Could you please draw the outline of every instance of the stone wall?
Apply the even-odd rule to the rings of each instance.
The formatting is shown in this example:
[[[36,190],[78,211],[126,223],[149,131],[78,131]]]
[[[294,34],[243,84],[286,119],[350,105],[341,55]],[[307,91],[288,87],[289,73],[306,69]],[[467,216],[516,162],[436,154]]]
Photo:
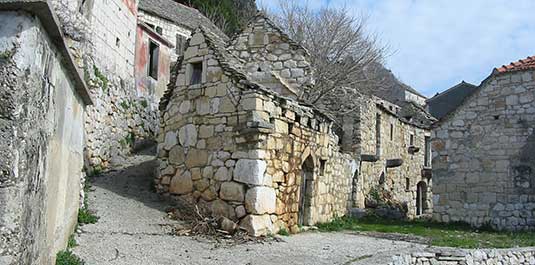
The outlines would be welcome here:
[[[88,165],[95,168],[106,168],[111,163],[120,163],[123,156],[127,155],[136,142],[154,139],[158,129],[158,97],[136,90],[134,75],[134,67],[137,19],[137,6],[135,0],[114,0],[102,1],[88,0],[84,1],[52,0],[55,11],[58,16],[80,69],[84,69],[84,77],[94,99],[94,105],[87,109],[86,122],[86,128],[87,138],[85,151]]]
[[[533,131],[535,124],[535,105],[534,101],[535,75],[532,70],[512,73],[491,75],[472,96],[452,114],[444,118],[433,130],[433,150],[434,206],[434,218],[439,221],[447,222],[454,221],[464,221],[476,226],[489,224],[499,229],[508,229],[515,230],[535,227],[535,196],[534,187],[535,157],[533,152],[535,145],[535,135]]]
[[[360,164],[360,170],[356,180],[355,198],[354,202],[356,207],[365,207],[365,200],[372,190],[381,189],[391,194],[393,200],[405,205],[408,211],[407,216],[411,218],[416,217],[417,185],[425,185],[425,195],[422,214],[430,214],[432,210],[431,178],[423,175],[424,170],[430,167],[430,161],[426,167],[425,162],[425,139],[431,135],[428,128],[399,118],[400,107],[376,98],[370,99],[362,98],[358,113],[356,125],[355,148],[356,152],[364,156]],[[400,158],[402,162],[401,166],[392,167],[386,166]],[[379,117],[379,144],[377,137],[377,117]],[[411,137],[413,142],[411,146]]]
[[[159,144],[160,173],[156,181],[158,192],[207,206],[215,215],[222,216],[239,223],[255,235],[271,233],[283,228],[296,232],[298,228],[298,223],[311,224],[328,220],[336,215],[340,216],[346,214],[351,190],[351,176],[356,166],[352,166],[350,157],[338,152],[338,139],[332,132],[332,121],[310,108],[304,107],[291,100],[281,98],[274,93],[248,80],[237,64],[229,64],[232,56],[227,54],[215,36],[200,29],[191,38],[168,105],[163,113],[161,133],[158,140]],[[190,85],[192,63],[204,65],[201,84]],[[303,176],[307,176],[307,184],[302,189]]]
[[[239,35],[232,40],[231,45],[227,48],[236,56],[245,61],[245,67],[244,71],[249,74],[254,81],[265,86],[282,95],[296,98],[301,95],[301,87],[312,83],[312,69],[308,59],[308,53],[304,48],[294,42],[277,27],[260,13],[251,22]]]
[[[67,239],[76,226],[83,166],[84,124],[85,105],[91,102],[86,89],[70,57],[68,48],[64,43],[60,30],[46,2],[35,1],[16,8],[37,11],[39,18],[29,13],[21,12],[0,11],[0,82],[2,86],[0,92],[0,264],[54,264],[55,252],[66,247]]]
[[[173,22],[169,20],[155,16],[149,13],[140,10],[138,16],[140,21],[153,25],[162,29],[162,36],[166,39],[172,43],[175,49],[170,55],[171,61],[176,62],[178,58],[183,52],[185,41],[191,37],[192,30],[182,26],[180,26]]]
[[[460,265],[471,264],[475,265],[498,264],[506,264],[529,265],[535,264],[535,248],[497,249],[488,249],[468,250],[445,248],[430,248],[419,252],[408,255],[402,255],[394,256],[390,265],[429,265],[433,264],[442,265]]]

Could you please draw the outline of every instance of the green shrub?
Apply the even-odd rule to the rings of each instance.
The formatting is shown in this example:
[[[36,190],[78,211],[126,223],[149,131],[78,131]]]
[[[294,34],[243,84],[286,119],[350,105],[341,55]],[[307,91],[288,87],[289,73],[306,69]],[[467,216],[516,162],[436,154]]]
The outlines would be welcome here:
[[[75,235],[73,234],[72,233],[69,237],[67,244],[67,248],[70,249],[74,247],[78,246],[78,245],[75,239]]]
[[[86,207],[84,207],[80,209],[78,215],[78,223],[81,224],[93,224],[97,222],[99,218],[98,216],[97,216]]]
[[[288,236],[290,235],[288,231],[284,228],[281,228],[278,233],[280,235],[284,236]]]
[[[86,263],[69,250],[65,250],[57,253],[56,258],[56,265],[83,265]]]
[[[108,85],[109,81],[103,73],[94,65],[93,67],[94,71],[95,77],[101,80],[102,84],[102,89],[104,93],[106,93],[108,88]]]

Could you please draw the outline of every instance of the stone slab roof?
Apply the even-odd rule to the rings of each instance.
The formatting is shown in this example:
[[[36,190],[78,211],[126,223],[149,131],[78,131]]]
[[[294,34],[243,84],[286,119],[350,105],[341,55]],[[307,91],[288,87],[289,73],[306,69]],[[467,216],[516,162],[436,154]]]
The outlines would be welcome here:
[[[466,98],[471,95],[477,90],[478,86],[462,81],[462,82],[452,87],[441,93],[437,94],[432,98],[427,100],[427,105],[431,114],[437,119],[441,119],[448,114],[458,108],[465,99]]]
[[[92,105],[93,101],[88,88],[84,81],[83,76],[76,65],[68,46],[65,41],[65,38],[60,25],[59,21],[53,12],[48,0],[0,0],[0,11],[18,11],[22,10],[35,15],[39,18],[41,23],[47,32],[49,37],[61,54],[62,61],[75,86],[75,89],[86,105]]]
[[[495,68],[494,72],[500,73],[504,73],[520,71],[525,70],[535,70],[535,56],[528,56],[527,58],[519,60],[520,61],[513,62],[508,65],[503,65],[502,67],[496,68]]]
[[[176,24],[180,25],[189,29],[192,31],[201,26],[207,27],[221,38],[228,39],[228,37],[209,19],[196,9],[184,5],[171,0],[140,0],[139,3],[138,8],[145,12],[171,21]]]
[[[214,51],[214,54],[224,72],[238,83],[250,88],[272,96],[276,98],[287,102],[287,104],[298,106],[310,109],[313,113],[333,122],[334,120],[331,116],[321,111],[313,106],[304,104],[283,96],[251,80],[244,70],[244,61],[228,51],[226,41],[216,34],[212,32],[208,28],[201,26],[196,30],[202,33],[209,48]],[[170,84],[161,99],[159,108],[163,113],[169,103],[174,91],[176,80],[175,76],[174,81]],[[176,75],[180,70],[183,58],[179,58],[177,65],[173,69],[174,73],[171,74],[177,76]],[[189,39],[186,45],[186,47],[189,46]]]

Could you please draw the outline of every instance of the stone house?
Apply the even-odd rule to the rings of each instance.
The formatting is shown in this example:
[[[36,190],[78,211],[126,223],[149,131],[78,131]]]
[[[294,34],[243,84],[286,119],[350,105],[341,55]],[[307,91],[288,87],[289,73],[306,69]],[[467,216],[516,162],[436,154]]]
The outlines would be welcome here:
[[[67,239],[76,226],[80,192],[83,180],[84,155],[83,151],[85,138],[84,125],[86,106],[91,105],[93,101],[81,74],[79,73],[58,21],[47,1],[10,1],[0,1],[0,82],[2,86],[0,95],[0,264],[53,264],[56,252],[66,247]]]
[[[355,207],[363,208],[367,206],[366,200],[371,191],[378,188],[387,193],[393,201],[401,203],[406,212],[407,217],[412,218],[423,216],[429,216],[432,212],[432,186],[431,171],[430,125],[434,119],[417,104],[407,104],[403,108],[381,99],[375,98],[371,100],[362,100],[355,129],[355,135],[346,138],[354,139],[355,152],[361,156],[358,175],[356,176],[353,202]]]
[[[161,115],[161,126],[158,142],[160,165],[156,186],[159,193],[206,206],[216,215],[223,216],[239,224],[256,236],[284,229],[297,233],[298,226],[330,221],[333,217],[345,215],[351,207],[364,207],[364,196],[371,191],[372,183],[383,184],[396,195],[392,198],[405,201],[411,212],[409,217],[419,214],[416,209],[417,187],[420,182],[421,213],[429,213],[430,184],[428,174],[421,175],[425,167],[424,150],[430,116],[420,117],[423,109],[410,103],[406,109],[372,98],[364,100],[355,127],[345,130],[357,133],[337,135],[335,128],[340,126],[331,116],[296,100],[302,86],[313,84],[311,68],[306,50],[294,42],[262,14],[254,18],[244,30],[227,43],[204,27],[197,29],[187,44],[183,60],[179,62],[175,80],[160,103]],[[389,128],[395,128],[396,136],[383,146],[384,153],[376,157],[376,132],[386,140]],[[342,151],[341,143],[345,137],[351,137],[357,148]],[[380,173],[374,172],[388,168],[387,181],[379,183]],[[367,151],[374,155],[360,155]],[[377,121],[376,114],[384,117]]]
[[[441,222],[462,221],[467,222],[475,226],[490,225],[496,228],[512,230],[531,229],[535,227],[534,158],[535,92],[535,57],[529,57],[512,64],[495,69],[489,77],[485,79],[473,94],[465,99],[457,109],[444,117],[434,126],[432,136],[433,153],[434,203],[434,218]]]
[[[193,31],[197,28],[202,25],[209,28],[212,32],[224,39],[227,39],[227,36],[207,18],[196,9],[189,7],[172,0],[139,0],[138,13],[138,20],[149,26],[169,41],[175,48],[174,52],[170,54],[171,56],[171,62],[176,62],[179,57],[183,55],[186,40],[190,38]]]
[[[151,101],[158,102],[163,95],[166,88],[170,80],[171,61],[170,63],[171,56],[174,52],[172,43],[166,39],[159,33],[143,22],[139,22],[136,35],[136,56],[135,67],[136,87],[138,94],[146,98],[151,98]]]

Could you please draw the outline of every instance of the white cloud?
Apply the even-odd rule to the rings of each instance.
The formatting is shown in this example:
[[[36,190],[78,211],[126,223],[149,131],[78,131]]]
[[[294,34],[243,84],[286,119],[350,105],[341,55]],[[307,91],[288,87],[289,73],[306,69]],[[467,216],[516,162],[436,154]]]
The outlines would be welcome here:
[[[343,0],[317,0],[308,2],[318,8],[321,4],[348,8],[359,14],[363,12],[370,15],[370,30],[378,34],[382,39],[391,46],[396,53],[387,59],[387,65],[401,80],[428,95],[446,89],[463,80],[478,84],[496,67],[535,54],[535,1],[531,0],[363,0],[350,1]],[[273,7],[276,1],[261,0]]]

